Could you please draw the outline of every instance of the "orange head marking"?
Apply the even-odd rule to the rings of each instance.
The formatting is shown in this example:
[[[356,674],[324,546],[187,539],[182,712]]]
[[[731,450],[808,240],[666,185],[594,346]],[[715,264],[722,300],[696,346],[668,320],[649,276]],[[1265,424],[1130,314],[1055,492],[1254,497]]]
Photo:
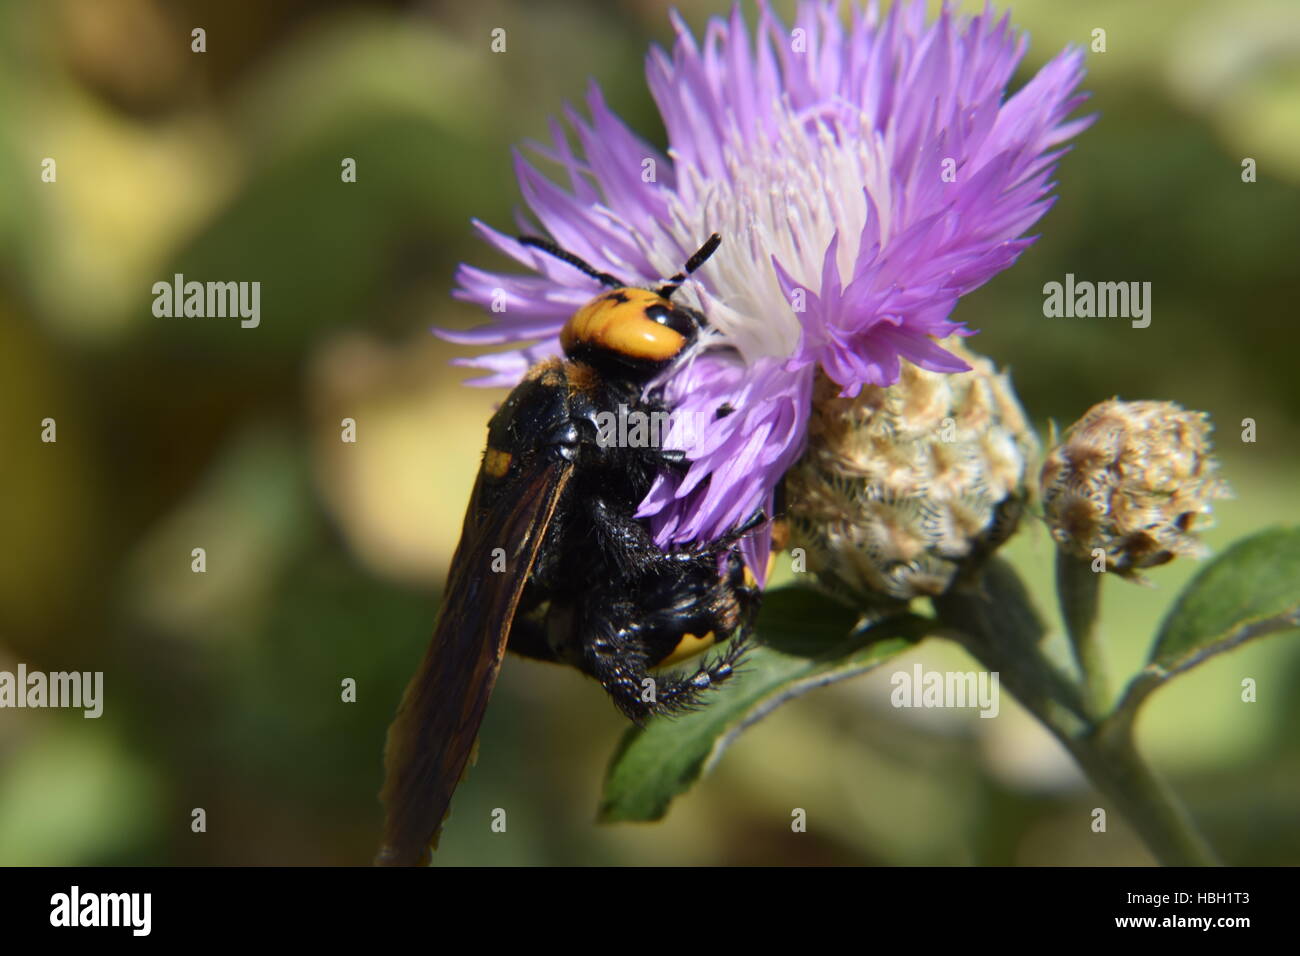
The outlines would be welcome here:
[[[566,354],[575,355],[590,351],[607,353],[635,363],[661,364],[675,358],[685,346],[692,330],[676,319],[678,315],[691,320],[668,300],[652,291],[638,288],[619,288],[603,294],[577,311],[561,331],[561,344]]]
[[[630,287],[612,275],[598,270],[581,258],[547,240],[529,236],[518,238],[521,245],[538,249],[572,266],[610,288],[576,312],[561,331],[560,341],[566,356],[605,371],[612,371],[633,381],[656,374],[679,356],[705,323],[704,317],[694,310],[673,304],[670,300],[678,289],[716,250],[722,240],[715,232],[687,261],[682,271],[670,277],[657,289]]]

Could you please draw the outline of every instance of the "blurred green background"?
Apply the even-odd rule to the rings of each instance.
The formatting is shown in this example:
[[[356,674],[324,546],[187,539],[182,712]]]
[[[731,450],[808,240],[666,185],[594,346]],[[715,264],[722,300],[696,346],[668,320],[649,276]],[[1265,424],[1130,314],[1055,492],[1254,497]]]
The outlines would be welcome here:
[[[508,228],[518,201],[509,147],[534,136],[594,77],[632,127],[663,143],[641,68],[647,44],[671,40],[664,2],[447,2],[0,0],[0,667],[105,671],[105,716],[87,721],[76,711],[0,710],[0,864],[364,864],[376,847],[383,731],[427,641],[496,392],[468,389],[429,327],[472,325],[481,316],[448,297],[455,263],[504,264],[470,234],[471,215]],[[1108,397],[1171,399],[1211,413],[1234,499],[1220,504],[1210,546],[1299,515],[1300,327],[1300,9],[1292,2],[1020,2],[1011,11],[1033,41],[1018,82],[1062,47],[1107,30],[1107,53],[1089,53],[1086,87],[1101,118],[1060,165],[1059,200],[1018,265],[963,301],[957,315],[983,332],[970,344],[1012,368],[1021,398],[1044,431]],[[603,767],[625,726],[598,687],[575,672],[510,658],[486,720],[478,764],[458,794],[438,862],[462,864],[1149,864],[1117,813],[1104,837],[1088,830],[1096,796],[1049,737],[1004,696],[1003,716],[891,709],[886,672],[805,696],[754,727],[660,825],[594,825]],[[1141,741],[1230,863],[1300,864],[1300,641],[1292,634],[1224,655],[1157,695],[1140,723]],[[1153,324],[1140,332],[1121,320],[1045,320],[1041,287],[1069,272],[1082,279],[1152,281]],[[1153,572],[1154,589],[1112,584],[1105,625],[1116,676],[1137,668],[1161,613],[1196,566],[1186,561]],[[262,326],[245,330],[235,320],[154,318],[151,285],[179,271],[189,278],[262,282]],[[1048,540],[1035,525],[1009,548],[1050,608]],[[958,650],[925,644],[898,664],[974,669]],[[698,29],[723,0],[685,0],[677,6]],[[1258,680],[1258,703],[1240,703],[1241,678]],[[808,811],[808,833],[790,833],[791,808]],[[357,420],[357,444],[339,441],[341,418]],[[57,444],[39,442],[43,418],[57,419]],[[190,572],[193,547],[207,548],[207,573]],[[506,808],[508,832],[492,834],[488,814]],[[207,30],[207,53],[190,52],[192,28]],[[342,158],[357,160],[357,183],[340,182]],[[490,52],[494,27],[507,29],[507,53]],[[190,832],[194,807],[207,810],[207,833]],[[43,158],[57,160],[57,183],[41,182]],[[1258,182],[1241,182],[1244,157],[1257,160]],[[1239,440],[1245,417],[1257,421],[1257,443]],[[357,702],[340,701],[343,679],[357,680]]]

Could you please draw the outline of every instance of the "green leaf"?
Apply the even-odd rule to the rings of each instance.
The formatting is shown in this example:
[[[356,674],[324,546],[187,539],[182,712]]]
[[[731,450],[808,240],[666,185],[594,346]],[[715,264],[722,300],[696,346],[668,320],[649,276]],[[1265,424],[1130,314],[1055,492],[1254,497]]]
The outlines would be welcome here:
[[[1140,705],[1151,692],[1171,678],[1198,665],[1212,656],[1233,649],[1251,639],[1300,627],[1300,527],[1268,529],[1237,542],[1204,568],[1186,587],[1163,621],[1145,668],[1135,676],[1115,714],[1120,722],[1131,721]]]
[[[1201,571],[1188,585],[1165,618],[1150,657],[1150,664],[1175,672],[1188,669],[1211,655],[1225,651],[1253,637],[1300,626],[1300,528],[1274,528],[1238,541]]]
[[[867,672],[920,640],[934,625],[926,619],[903,613],[865,628],[857,627],[858,613],[824,596],[804,588],[792,587],[767,593],[756,628],[761,644],[748,655],[738,674],[712,694],[703,709],[675,718],[651,720],[644,729],[629,729],[611,760],[598,818],[605,822],[658,820],[664,816],[673,798],[710,770],[739,734],[778,706],[812,688]]]

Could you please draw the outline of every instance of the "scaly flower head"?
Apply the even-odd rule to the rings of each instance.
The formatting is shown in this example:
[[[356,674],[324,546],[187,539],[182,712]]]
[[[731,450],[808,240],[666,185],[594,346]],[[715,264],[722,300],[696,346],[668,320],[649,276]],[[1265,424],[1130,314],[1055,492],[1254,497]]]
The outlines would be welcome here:
[[[961,571],[990,554],[1014,531],[1029,494],[1025,482],[1039,458],[1038,445],[1005,373],[998,373],[991,362],[954,341],[946,345],[971,367],[967,373],[941,374],[904,362],[900,380],[891,387],[866,386],[854,397],[837,396],[826,378],[820,378],[811,424],[809,449],[787,476],[790,544],[805,549],[808,566],[824,587],[856,602],[880,602],[881,596],[898,601],[945,593]]]
[[[950,316],[959,298],[1007,267],[1032,240],[1023,234],[1049,208],[1052,172],[1062,144],[1091,121],[1066,118],[1081,101],[1082,53],[1063,51],[1012,96],[1006,89],[1026,41],[990,10],[970,18],[945,10],[928,23],[923,2],[897,2],[886,15],[852,4],[846,21],[838,4],[804,0],[789,28],[762,2],[752,34],[737,6],[727,20],[712,20],[699,42],[677,17],[673,50],[651,50],[647,78],[667,131],[667,156],[645,143],[609,110],[594,85],[587,98],[589,117],[566,111],[578,149],[556,122],[551,143],[532,150],[563,173],[564,186],[552,181],[521,155],[515,162],[521,191],[536,221],[520,216],[521,232],[543,232],[593,266],[631,283],[651,284],[674,272],[711,232],[721,233],[722,246],[677,296],[710,322],[697,354],[658,385],[672,408],[710,425],[669,434],[692,464],[684,476],[663,474],[640,508],[662,544],[718,538],[758,508],[771,508],[773,488],[803,451],[818,369],[847,397],[898,380],[901,360],[938,373],[966,371],[967,364],[935,340],[971,332]],[[513,348],[464,361],[491,373],[476,384],[514,385],[533,361],[559,353],[557,334],[567,318],[598,291],[590,277],[480,222],[484,238],[536,274],[504,276],[465,265],[458,272],[459,298],[497,309],[492,324],[468,332],[440,333],[455,342]],[[769,542],[761,538],[747,542],[749,563],[761,577]]]
[[[1212,499],[1230,496],[1229,488],[1219,475],[1217,459],[1212,454],[1208,416],[1164,401],[1121,401],[1114,399],[1095,405],[1065,433],[1046,458],[1040,478],[1045,516],[1058,545],[1087,560],[1099,548],[1109,570],[1134,577],[1137,570],[1164,564],[1179,556],[1201,557],[1206,553],[1197,533],[1211,524]]]

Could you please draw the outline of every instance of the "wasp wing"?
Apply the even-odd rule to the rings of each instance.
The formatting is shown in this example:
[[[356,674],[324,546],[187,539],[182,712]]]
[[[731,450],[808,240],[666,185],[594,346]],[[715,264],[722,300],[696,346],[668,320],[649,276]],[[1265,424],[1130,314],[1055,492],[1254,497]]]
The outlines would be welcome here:
[[[500,488],[489,494],[486,485],[491,480],[480,470],[451,567],[434,636],[417,673],[410,682],[388,733],[385,757],[386,777],[381,797],[386,809],[384,842],[375,863],[382,865],[418,865],[428,861],[456,788],[465,773],[504,654],[519,600],[572,469],[571,463],[540,462],[518,479],[513,478],[504,494]],[[505,554],[505,568],[499,572],[501,551]]]

